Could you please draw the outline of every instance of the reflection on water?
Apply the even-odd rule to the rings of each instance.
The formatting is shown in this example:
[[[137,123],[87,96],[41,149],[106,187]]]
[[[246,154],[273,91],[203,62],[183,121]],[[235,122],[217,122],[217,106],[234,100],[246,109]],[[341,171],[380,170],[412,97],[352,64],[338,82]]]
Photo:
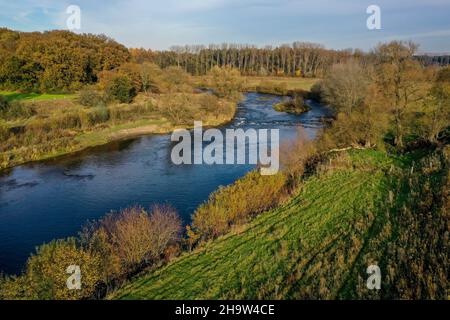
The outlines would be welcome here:
[[[169,135],[153,135],[126,141],[120,141],[83,151],[79,153],[43,162],[22,166],[0,173],[0,270],[10,274],[19,272],[30,253],[34,251],[35,246],[53,239],[76,235],[86,221],[98,218],[112,210],[116,210],[137,204],[147,207],[155,203],[168,203],[178,209],[184,223],[189,222],[190,216],[199,204],[206,200],[211,192],[221,185],[228,185],[252,169],[253,165],[173,165],[170,159],[172,142]],[[321,126],[320,118],[327,114],[327,110],[319,105],[313,104],[310,112],[298,116],[274,111],[272,105],[280,101],[280,97],[253,93],[249,93],[239,107],[234,121],[220,129],[235,128],[279,128],[281,142],[295,138],[298,126],[302,126],[311,139]]]

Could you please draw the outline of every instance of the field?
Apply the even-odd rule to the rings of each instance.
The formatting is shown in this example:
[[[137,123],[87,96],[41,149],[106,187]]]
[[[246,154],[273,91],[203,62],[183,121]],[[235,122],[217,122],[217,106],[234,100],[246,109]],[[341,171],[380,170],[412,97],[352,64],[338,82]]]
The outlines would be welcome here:
[[[54,100],[67,99],[71,99],[75,98],[76,95],[72,94],[51,94],[43,93],[45,94],[33,93],[23,93],[7,91],[0,91],[0,95],[1,95],[5,96],[8,101],[41,101]]]
[[[263,93],[267,93],[285,95],[289,94],[289,92],[308,92],[316,82],[320,81],[320,79],[315,78],[287,77],[267,76],[263,77],[257,76],[243,76],[243,91],[257,91]],[[208,80],[208,76],[193,76],[193,82],[200,87],[207,86]]]
[[[246,81],[246,86],[250,88],[258,87],[265,82],[270,82],[274,83],[278,85],[285,85],[288,90],[297,91],[301,90],[305,91],[309,91],[313,85],[321,79],[311,78],[287,77],[245,77]]]
[[[402,172],[413,160],[389,157],[380,152],[365,151],[353,153],[350,157],[339,157],[321,173],[309,179],[298,194],[288,204],[260,216],[246,226],[179,258],[168,265],[148,275],[138,278],[111,296],[112,299],[274,299],[329,298],[382,298],[365,287],[366,269],[370,264],[379,264],[383,270],[397,267],[398,261],[390,262],[384,254],[389,244],[394,245],[400,236],[394,226],[399,224],[398,217],[393,214],[395,207],[405,205],[404,198],[410,191],[406,190],[393,200],[391,191],[401,184],[401,179],[390,178],[392,170]],[[389,283],[389,290],[383,291],[384,296],[396,291],[395,284]],[[408,245],[404,242],[401,247],[407,250]],[[436,281],[430,276],[427,281]]]

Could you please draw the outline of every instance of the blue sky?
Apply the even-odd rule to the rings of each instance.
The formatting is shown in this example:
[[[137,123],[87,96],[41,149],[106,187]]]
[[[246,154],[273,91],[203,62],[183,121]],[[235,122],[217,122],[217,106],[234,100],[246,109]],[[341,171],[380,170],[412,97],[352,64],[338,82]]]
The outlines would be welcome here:
[[[23,31],[40,31],[66,28],[66,10],[69,5],[78,5],[82,11],[80,32],[93,33],[103,33],[130,47],[142,47],[156,49],[165,49],[173,45],[220,43],[224,42],[245,43],[260,45],[271,44],[275,45],[297,41],[307,41],[320,43],[329,48],[343,49],[351,47],[355,48],[370,49],[380,42],[396,39],[412,40],[420,44],[420,50],[427,52],[450,52],[450,0],[333,0],[154,0],[110,0],[106,1],[92,0],[0,0],[0,26]],[[373,3],[381,8],[382,30],[368,30],[366,26],[367,15],[366,8]]]

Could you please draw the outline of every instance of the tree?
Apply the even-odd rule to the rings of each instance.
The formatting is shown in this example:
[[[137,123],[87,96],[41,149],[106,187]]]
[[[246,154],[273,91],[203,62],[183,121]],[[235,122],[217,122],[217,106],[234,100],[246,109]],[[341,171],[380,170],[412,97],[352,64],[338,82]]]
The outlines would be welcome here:
[[[118,73],[127,76],[133,86],[136,93],[139,92],[143,91],[143,85],[141,75],[141,65],[135,63],[128,62],[123,64],[118,68]]]
[[[122,103],[130,103],[136,95],[136,90],[128,76],[118,74],[112,78],[110,82],[106,86],[106,93],[111,99],[116,100]]]
[[[127,48],[111,39],[104,36],[86,35],[81,35],[66,31],[32,32],[33,33],[19,32],[2,29],[0,33],[0,86],[15,90],[42,91],[76,90],[87,84],[92,84],[97,81],[99,72],[116,69],[131,58]]]
[[[423,131],[425,136],[429,141],[434,143],[437,142],[439,135],[444,129],[450,126],[450,68],[448,67],[443,69],[438,73],[437,78],[433,86],[428,93],[427,97],[424,101],[424,115],[422,123]]]
[[[163,68],[170,66],[176,66],[194,75],[206,75],[213,67],[229,67],[238,69],[244,75],[280,75],[314,77],[321,77],[326,74],[331,65],[344,61],[352,56],[356,58],[360,56],[362,52],[327,50],[319,44],[300,42],[295,42],[291,44],[284,44],[279,47],[266,46],[262,48],[253,45],[243,44],[224,43],[220,45],[211,44],[207,47],[195,45],[191,46],[174,46],[168,51],[144,52],[140,49],[132,49],[132,53],[138,61],[151,61]]]
[[[163,80],[162,84],[168,92],[185,92],[192,91],[192,87],[190,85],[190,77],[183,69],[179,67],[171,66],[163,70],[163,74],[162,79]]]
[[[143,91],[146,93],[153,92],[159,92],[160,90],[161,75],[162,75],[161,69],[155,64],[147,62],[144,62],[140,67],[140,76],[142,84]]]
[[[210,80],[209,83],[210,86],[219,97],[224,97],[232,99],[238,99],[241,93],[243,85],[243,80],[238,70],[233,68],[227,67],[219,68],[221,67],[214,67],[208,74]]]
[[[410,42],[401,42],[395,41],[390,43],[379,45],[375,51],[378,60],[376,80],[385,103],[392,111],[392,115],[394,120],[394,126],[395,144],[403,148],[408,116],[412,111],[413,107],[417,105],[425,97],[424,74],[422,68],[419,62],[412,59],[413,54],[417,51],[417,45]]]
[[[365,97],[367,93],[367,89],[369,82],[369,77],[368,72],[364,70],[358,62],[354,60],[349,61],[341,64],[334,65],[328,75],[323,82],[321,87],[322,93],[322,97],[325,102],[336,108],[337,112],[344,112],[349,116],[353,110],[360,108],[364,102]]]

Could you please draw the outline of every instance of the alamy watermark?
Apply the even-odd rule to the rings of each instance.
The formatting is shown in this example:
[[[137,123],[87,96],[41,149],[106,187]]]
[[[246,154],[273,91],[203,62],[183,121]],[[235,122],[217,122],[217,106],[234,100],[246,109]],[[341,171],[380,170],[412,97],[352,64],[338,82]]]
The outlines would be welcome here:
[[[66,285],[69,290],[81,290],[81,270],[80,266],[76,265],[71,265],[67,267],[66,272],[66,273],[71,275],[66,279]]]
[[[367,267],[366,273],[370,275],[369,276],[367,280],[366,285],[369,290],[380,290],[381,288],[381,271],[378,265],[371,265]]]
[[[381,8],[377,5],[371,5],[367,8],[366,13],[371,15],[367,18],[366,25],[369,30],[380,30],[381,28]]]
[[[70,16],[66,19],[66,25],[69,30],[71,31],[80,30],[81,28],[81,10],[79,6],[75,5],[70,5],[66,10],[66,14]]]
[[[260,171],[261,175],[273,175],[277,173],[279,169],[279,129],[225,129],[225,138],[223,132],[217,129],[209,129],[203,132],[202,121],[195,121],[193,133],[186,129],[178,129],[173,132],[171,138],[171,142],[179,142],[172,148],[171,159],[175,165],[188,164],[220,164],[234,165],[237,164],[259,164],[261,167]],[[204,148],[204,142],[210,143]]]

